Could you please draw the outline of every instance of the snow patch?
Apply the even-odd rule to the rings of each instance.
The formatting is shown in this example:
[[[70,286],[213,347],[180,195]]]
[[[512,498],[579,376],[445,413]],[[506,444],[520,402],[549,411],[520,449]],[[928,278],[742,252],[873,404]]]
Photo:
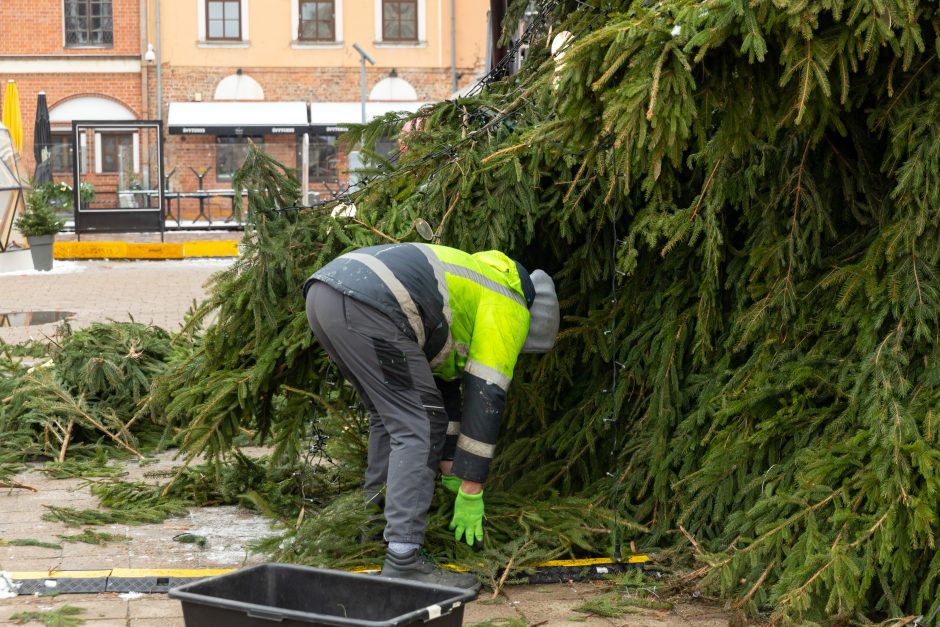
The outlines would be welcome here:
[[[0,272],[1,276],[40,276],[59,275],[76,273],[85,271],[87,266],[83,262],[56,260],[53,265],[52,269],[48,271],[40,271],[33,269],[18,269],[2,272]]]
[[[0,574],[0,599],[6,599],[18,596],[17,589],[19,584],[14,584],[11,576],[8,572],[2,571]]]
[[[237,565],[243,563],[248,555],[248,543],[269,536],[271,532],[270,526],[273,521],[236,506],[223,506],[208,508],[197,508],[190,513],[187,521],[191,526],[188,533],[205,537],[208,545],[199,554],[203,561],[220,565]]]

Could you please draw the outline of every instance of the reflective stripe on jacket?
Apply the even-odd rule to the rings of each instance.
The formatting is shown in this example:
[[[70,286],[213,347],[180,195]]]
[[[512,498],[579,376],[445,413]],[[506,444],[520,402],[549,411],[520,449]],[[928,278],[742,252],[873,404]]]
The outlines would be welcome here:
[[[307,281],[323,281],[343,293],[372,306],[389,316],[403,332],[422,348],[436,377],[446,381],[461,378],[463,383],[463,407],[453,471],[460,478],[481,482],[486,478],[494,450],[506,396],[515,364],[528,332],[529,314],[523,294],[520,266],[500,251],[488,251],[472,254],[444,246],[411,243],[369,247],[342,255],[321,268]]]

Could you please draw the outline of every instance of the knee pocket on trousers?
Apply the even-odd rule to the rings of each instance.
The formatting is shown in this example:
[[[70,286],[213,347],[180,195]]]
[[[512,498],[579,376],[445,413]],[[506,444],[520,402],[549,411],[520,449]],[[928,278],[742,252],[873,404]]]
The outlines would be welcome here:
[[[373,338],[373,344],[383,376],[384,382],[390,389],[397,390],[411,389],[413,385],[407,354],[393,344],[382,338]]]
[[[436,471],[445,449],[446,432],[449,419],[445,408],[440,404],[440,400],[437,396],[422,394],[421,400],[429,421],[430,443],[429,454],[427,462],[429,467]]]

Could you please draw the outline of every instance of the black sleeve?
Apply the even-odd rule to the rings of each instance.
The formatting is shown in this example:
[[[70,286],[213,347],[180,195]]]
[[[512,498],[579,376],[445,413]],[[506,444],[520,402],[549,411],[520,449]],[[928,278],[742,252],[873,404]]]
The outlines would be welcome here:
[[[462,409],[461,380],[445,381],[435,378],[436,385],[441,394],[446,412],[448,416],[448,424],[443,455],[443,460],[453,460],[460,431]]]

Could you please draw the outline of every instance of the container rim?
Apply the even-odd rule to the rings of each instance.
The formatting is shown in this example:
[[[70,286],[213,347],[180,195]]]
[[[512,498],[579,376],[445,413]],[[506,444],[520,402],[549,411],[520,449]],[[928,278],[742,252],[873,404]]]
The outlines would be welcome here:
[[[230,578],[270,567],[279,567],[317,573],[327,573],[354,580],[371,579],[380,575],[369,575],[336,570],[282,563],[267,563],[254,565],[247,568],[185,584],[167,591],[169,597],[180,601],[222,609],[242,612],[261,618],[273,618],[275,614],[283,619],[289,619],[310,623],[316,622],[340,626],[348,626],[393,627],[414,622],[418,620],[426,621],[449,613],[462,604],[476,599],[478,595],[476,591],[465,589],[434,585],[402,579],[385,577],[383,581],[400,588],[425,589],[431,587],[454,595],[435,604],[414,610],[385,621],[375,621],[349,618],[332,615],[277,608],[259,604],[227,599],[223,600],[213,597],[188,591],[193,587],[211,580]]]

